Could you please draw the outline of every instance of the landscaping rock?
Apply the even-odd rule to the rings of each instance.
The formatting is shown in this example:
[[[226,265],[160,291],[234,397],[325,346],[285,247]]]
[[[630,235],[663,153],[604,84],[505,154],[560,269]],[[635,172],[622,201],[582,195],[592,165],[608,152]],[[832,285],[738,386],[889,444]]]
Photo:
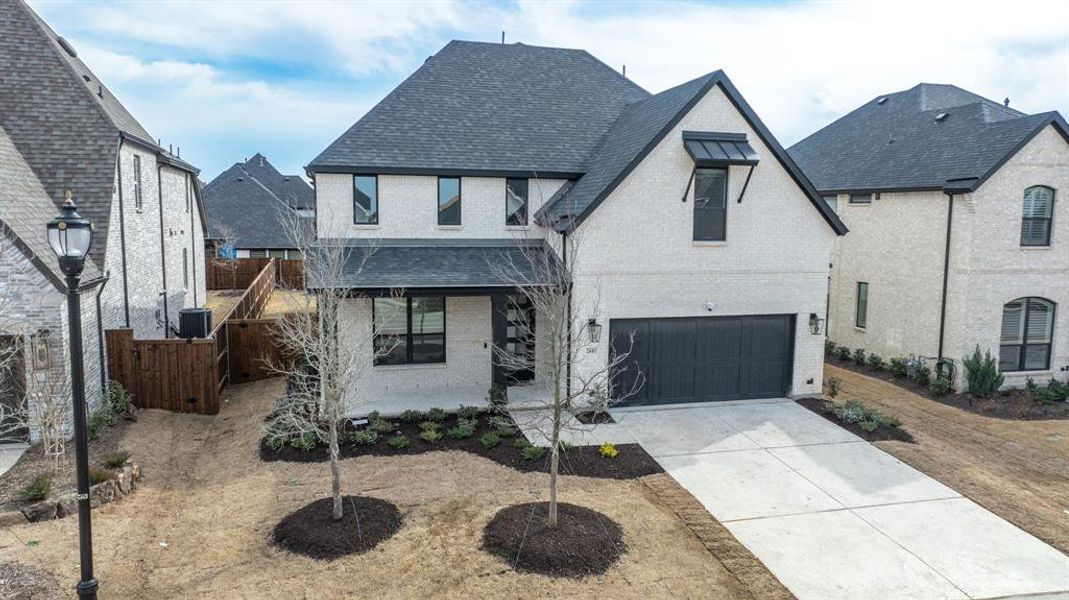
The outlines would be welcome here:
[[[22,512],[28,521],[33,522],[52,520],[57,517],[57,504],[53,501],[46,501],[33,504],[22,509]]]
[[[133,477],[132,473],[126,470],[121,471],[115,479],[119,493],[123,495],[129,494],[133,488]]]
[[[77,514],[78,509],[76,496],[74,494],[70,494],[57,499],[57,518],[64,518],[71,515]]]
[[[0,528],[3,528],[27,523],[28,521],[25,515],[20,511],[9,511],[5,512],[0,512]]]
[[[113,501],[116,497],[116,486],[114,480],[108,480],[90,487],[90,500],[92,505],[95,501],[95,506]]]

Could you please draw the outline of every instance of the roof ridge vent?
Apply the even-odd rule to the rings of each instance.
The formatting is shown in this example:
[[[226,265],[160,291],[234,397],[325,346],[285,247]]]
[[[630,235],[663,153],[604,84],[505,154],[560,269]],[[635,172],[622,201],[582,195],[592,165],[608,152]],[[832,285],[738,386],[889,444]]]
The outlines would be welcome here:
[[[877,99],[876,104],[878,105],[882,105],[886,103],[888,99],[886,96],[884,96]]]
[[[939,112],[935,117],[935,121],[937,122],[941,122],[945,120],[949,115],[947,112]]]

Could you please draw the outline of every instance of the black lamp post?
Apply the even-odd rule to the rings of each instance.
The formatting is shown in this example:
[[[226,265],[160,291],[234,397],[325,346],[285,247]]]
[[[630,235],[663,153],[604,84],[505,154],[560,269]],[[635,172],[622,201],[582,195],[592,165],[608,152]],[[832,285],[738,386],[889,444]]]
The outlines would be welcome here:
[[[47,224],[47,240],[58,258],[60,267],[66,278],[70,353],[71,361],[70,368],[75,438],[81,579],[77,586],[78,596],[84,600],[96,600],[98,583],[93,574],[89,490],[87,412],[85,395],[79,283],[86,257],[92,245],[93,225],[78,214],[71,193],[67,192],[65,202],[57,216]]]

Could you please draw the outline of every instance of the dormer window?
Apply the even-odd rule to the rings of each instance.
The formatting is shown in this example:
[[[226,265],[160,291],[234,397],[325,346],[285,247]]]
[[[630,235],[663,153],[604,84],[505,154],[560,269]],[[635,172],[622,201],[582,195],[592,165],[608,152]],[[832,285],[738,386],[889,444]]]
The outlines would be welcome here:
[[[1021,232],[1021,246],[1036,247],[1050,246],[1051,226],[1053,210],[1054,190],[1046,186],[1034,186],[1026,189],[1024,195]]]
[[[454,177],[440,177],[438,181],[438,226],[458,226],[462,225],[461,182],[460,178]]]
[[[510,178],[506,180],[506,226],[526,226],[528,223],[528,179],[521,179]]]
[[[353,196],[354,224],[361,225],[378,225],[377,177],[373,175],[355,175],[353,179]]]

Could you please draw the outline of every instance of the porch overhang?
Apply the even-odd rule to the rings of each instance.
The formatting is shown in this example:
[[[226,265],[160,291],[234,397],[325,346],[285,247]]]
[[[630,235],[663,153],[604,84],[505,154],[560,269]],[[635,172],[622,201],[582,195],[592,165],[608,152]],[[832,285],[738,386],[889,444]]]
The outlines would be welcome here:
[[[746,134],[738,133],[683,131],[684,146],[697,167],[721,167],[733,165],[756,166],[759,161],[759,155],[748,142]]]

